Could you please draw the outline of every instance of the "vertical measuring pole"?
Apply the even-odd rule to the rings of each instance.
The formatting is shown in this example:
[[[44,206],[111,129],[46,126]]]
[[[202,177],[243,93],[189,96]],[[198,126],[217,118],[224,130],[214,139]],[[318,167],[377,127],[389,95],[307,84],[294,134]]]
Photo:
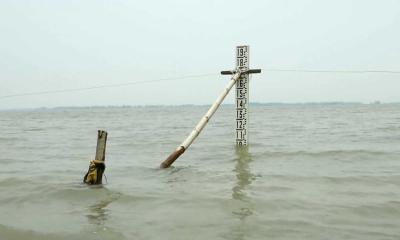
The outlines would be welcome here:
[[[249,73],[242,73],[236,83],[236,145],[241,146],[247,146],[248,142],[248,131],[247,127],[249,122],[248,120],[249,112],[248,114],[249,96]],[[249,45],[245,45],[241,46],[236,46],[236,68],[244,72],[249,70]]]
[[[235,101],[236,111],[236,146],[247,146],[249,137],[248,127],[249,121],[249,114],[248,110],[249,104],[249,74],[261,73],[261,69],[249,69],[249,45],[244,45],[242,46],[236,46],[236,70],[230,71],[221,71],[221,75],[226,75],[233,74],[237,73],[237,70],[240,70],[241,74],[239,78],[236,83],[236,97]]]

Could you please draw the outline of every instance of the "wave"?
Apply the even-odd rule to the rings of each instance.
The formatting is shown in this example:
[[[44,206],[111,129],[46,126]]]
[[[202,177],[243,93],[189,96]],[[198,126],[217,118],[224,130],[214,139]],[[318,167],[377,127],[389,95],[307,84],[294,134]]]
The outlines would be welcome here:
[[[0,239],[9,240],[23,240],[27,239],[32,240],[70,240],[93,239],[120,239],[122,240],[127,238],[121,233],[107,227],[107,233],[102,236],[95,236],[96,231],[104,231],[104,227],[103,229],[85,229],[82,231],[74,233],[59,232],[51,233],[53,232],[48,233],[40,232],[32,230],[21,229],[3,225],[0,224]]]
[[[398,156],[400,153],[396,152],[375,151],[369,150],[328,150],[326,151],[314,151],[316,152],[308,151],[298,151],[286,152],[282,152],[274,151],[276,152],[267,151],[259,154],[255,154],[255,156],[260,157],[301,157],[323,158],[332,157],[337,157],[360,156],[364,156],[362,157],[371,156],[375,156],[373,157],[381,156],[394,155]]]
[[[63,234],[41,233],[30,230],[24,230],[10,227],[2,225],[0,225],[0,239],[7,239],[21,240],[25,239],[36,240],[59,239],[61,240],[66,239],[64,240],[78,239],[76,238],[70,238],[72,237],[65,234]]]
[[[27,179],[17,178],[13,177],[0,181],[0,188],[4,194],[0,197],[0,203],[9,204],[21,204],[37,200],[43,200],[47,201],[50,199],[57,201],[91,201],[91,199],[108,199],[113,201],[119,198],[121,194],[120,192],[111,190],[104,186],[89,186],[83,183],[59,184],[53,184],[44,182],[34,181]]]

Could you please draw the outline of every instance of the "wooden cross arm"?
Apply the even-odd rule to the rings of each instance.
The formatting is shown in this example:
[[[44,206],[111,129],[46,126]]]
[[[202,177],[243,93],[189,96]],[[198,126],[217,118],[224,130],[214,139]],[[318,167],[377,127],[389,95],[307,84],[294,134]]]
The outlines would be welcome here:
[[[261,69],[251,69],[247,70],[242,72],[244,74],[246,74],[261,73]],[[236,73],[236,70],[231,71],[233,70],[229,71],[221,71],[221,74],[224,75],[231,75]]]

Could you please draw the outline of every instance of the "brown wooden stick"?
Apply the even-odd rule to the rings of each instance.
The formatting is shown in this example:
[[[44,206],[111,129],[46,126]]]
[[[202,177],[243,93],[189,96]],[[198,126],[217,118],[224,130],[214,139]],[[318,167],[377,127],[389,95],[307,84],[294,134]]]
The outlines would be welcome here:
[[[185,152],[185,148],[182,146],[180,146],[173,152],[168,156],[168,158],[161,163],[160,168],[166,168],[170,167],[177,158]]]

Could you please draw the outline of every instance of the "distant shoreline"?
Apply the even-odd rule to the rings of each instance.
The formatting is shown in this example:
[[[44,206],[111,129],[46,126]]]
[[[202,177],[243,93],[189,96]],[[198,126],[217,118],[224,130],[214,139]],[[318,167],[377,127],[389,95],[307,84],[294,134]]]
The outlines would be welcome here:
[[[210,106],[210,104],[150,104],[146,105],[109,105],[87,106],[68,106],[46,107],[22,108],[18,108],[0,109],[0,111],[22,111],[45,110],[70,109],[89,109],[112,108],[141,108],[150,107],[148,108],[155,107],[186,107],[190,106],[197,107],[201,107]],[[400,102],[382,102],[376,101],[371,103],[355,102],[294,102],[290,103],[280,102],[271,102],[265,103],[255,102],[251,102],[249,106],[284,106],[307,105],[312,105],[316,106],[321,105],[327,106],[338,105],[395,105],[400,104]],[[230,103],[224,103],[220,106],[234,106],[234,104]]]

